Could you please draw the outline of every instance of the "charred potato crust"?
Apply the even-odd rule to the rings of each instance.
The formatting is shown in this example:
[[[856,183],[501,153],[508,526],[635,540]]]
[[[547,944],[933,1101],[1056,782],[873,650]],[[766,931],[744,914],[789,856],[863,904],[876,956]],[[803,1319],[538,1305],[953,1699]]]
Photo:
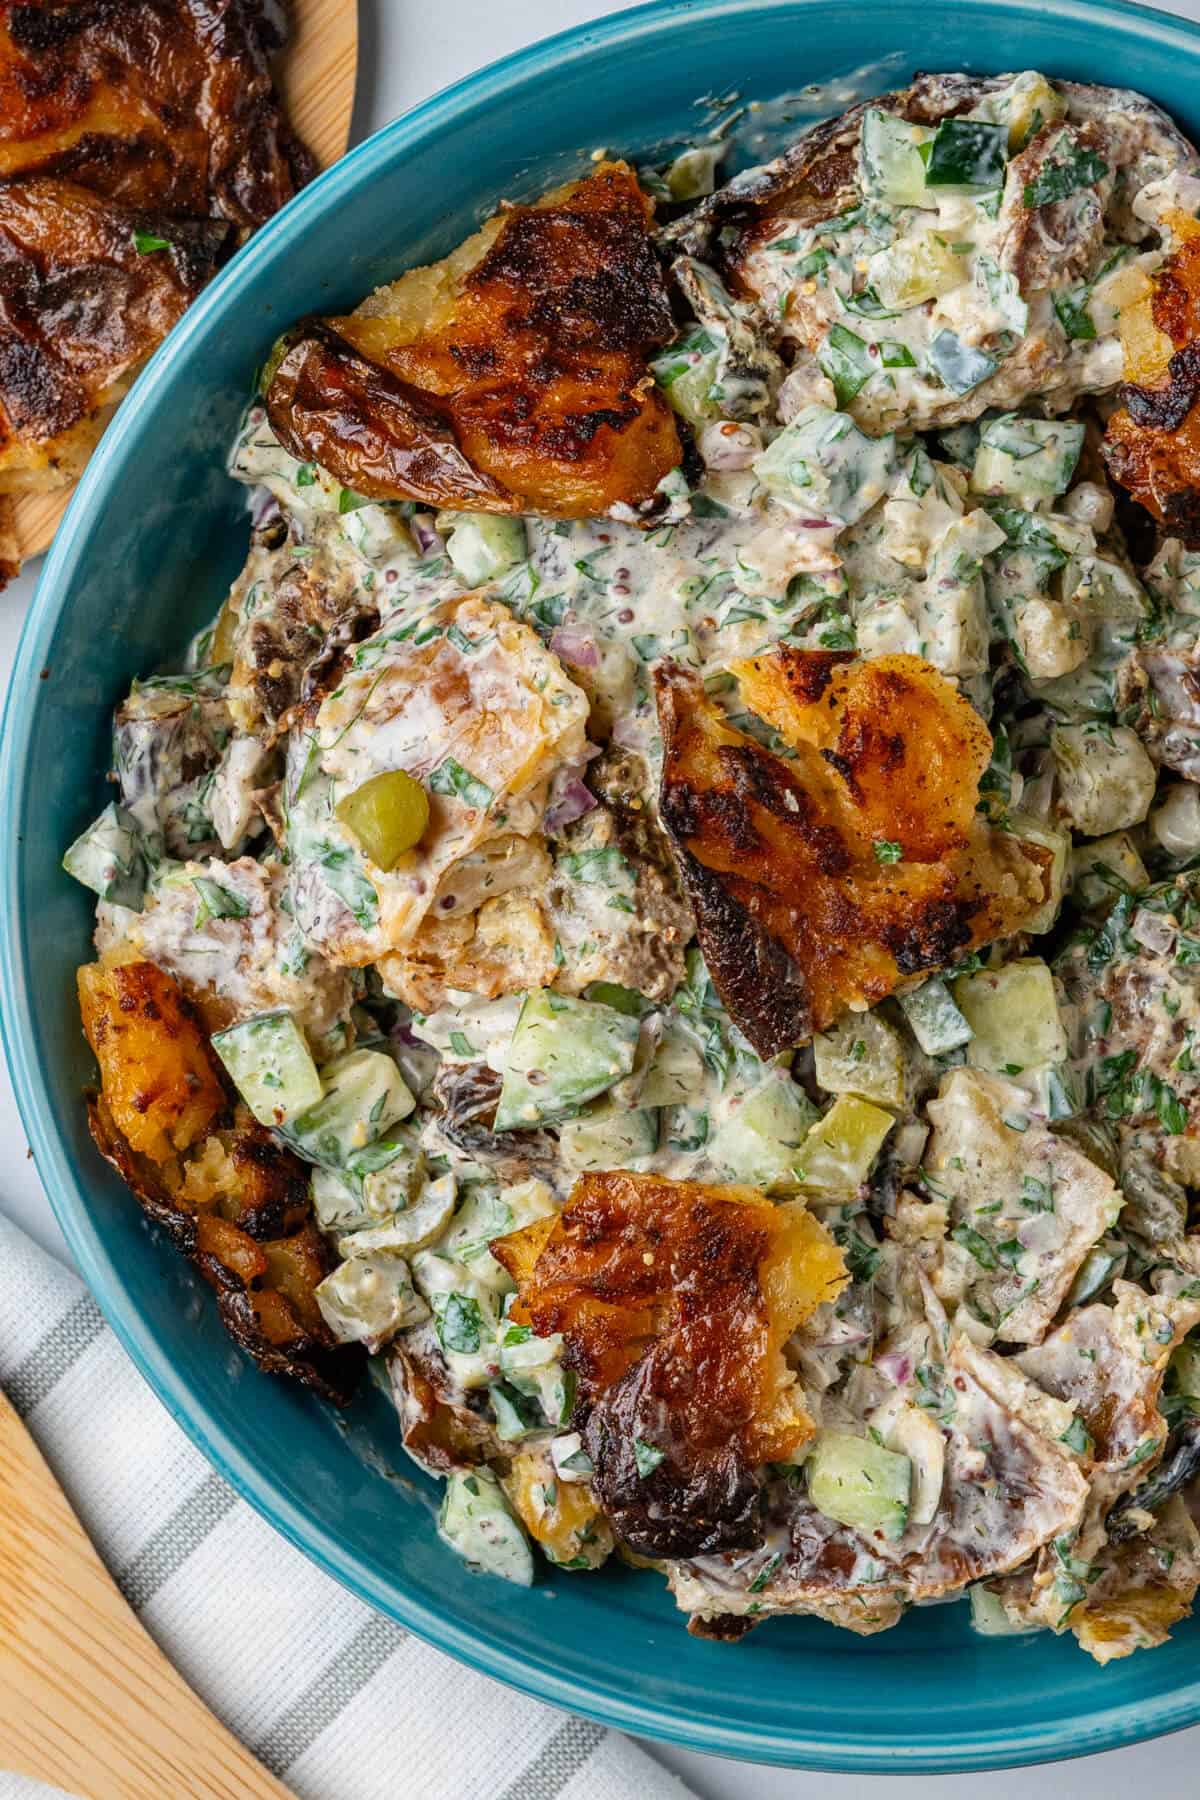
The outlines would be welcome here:
[[[978,782],[991,752],[987,729],[948,681],[914,656],[856,660],[845,653],[782,649],[737,669],[747,703],[775,726],[797,754],[787,761],[730,726],[691,673],[666,664],[655,673],[665,754],[659,808],[672,839],[706,963],[725,1004],[760,1056],[774,1055],[825,1029],[853,1002],[876,1003],[913,976],[942,967],[957,955],[1016,929],[1043,899],[1045,853],[975,821]]]
[[[286,447],[303,461],[315,461],[355,491],[373,499],[405,499],[499,513],[526,512],[580,518],[647,501],[682,455],[672,412],[646,368],[646,353],[670,339],[674,329],[664,281],[650,240],[648,205],[626,164],[602,164],[592,175],[531,205],[508,208],[442,264],[414,271],[374,296],[352,316],[309,324],[282,352],[264,396],[271,424]]]
[[[89,1126],[97,1147],[134,1193],[145,1211],[214,1288],[221,1319],[237,1343],[267,1372],[289,1375],[339,1405],[351,1398],[363,1362],[359,1347],[335,1345],[315,1301],[315,1289],[333,1264],[312,1218],[307,1170],[240,1107],[233,1108],[191,1008],[171,976],[144,961],[107,968],[90,964],[79,971],[80,997],[87,1035],[100,1064],[102,1091],[89,1097]]]
[[[750,1188],[722,1187],[614,1171],[581,1176],[563,1212],[493,1243],[492,1252],[519,1284],[510,1316],[541,1334],[563,1333],[565,1363],[578,1377],[579,1415],[595,1470],[595,1489],[615,1530],[634,1550],[647,1555],[684,1555],[753,1545],[761,1539],[758,1465],[787,1456],[813,1432],[781,1349],[798,1323],[845,1284],[841,1252],[801,1204],[775,1205]]]

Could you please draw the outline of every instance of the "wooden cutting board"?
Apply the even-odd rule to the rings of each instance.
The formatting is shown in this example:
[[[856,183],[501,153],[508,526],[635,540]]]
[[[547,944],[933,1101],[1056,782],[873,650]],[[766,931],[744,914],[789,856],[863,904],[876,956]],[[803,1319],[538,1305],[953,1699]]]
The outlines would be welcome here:
[[[0,1769],[23,1774],[83,1800],[291,1800],[290,1792],[262,1767],[204,1706],[172,1667],[122,1598],[32,1439],[0,1390],[0,1740]]]
[[[287,0],[292,36],[280,59],[277,76],[291,124],[316,157],[322,170],[342,157],[348,144],[354,99],[357,62],[357,0]],[[74,491],[74,484],[53,491],[19,497],[14,505],[19,553],[24,561],[46,550]]]

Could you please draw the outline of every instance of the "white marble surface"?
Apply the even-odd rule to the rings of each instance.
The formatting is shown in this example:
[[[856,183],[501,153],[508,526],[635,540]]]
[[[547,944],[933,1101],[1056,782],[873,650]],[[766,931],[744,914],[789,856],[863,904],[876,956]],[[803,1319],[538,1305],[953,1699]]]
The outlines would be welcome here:
[[[428,95],[473,69],[549,33],[620,9],[607,0],[457,0],[361,0],[360,75],[354,137],[362,137]],[[935,1789],[942,1800],[1109,1800],[1128,1800],[1139,1792],[1154,1793],[1156,1800],[1196,1800],[1200,1793],[1200,1731],[1200,1727],[1153,1743],[1069,1764],[994,1775],[939,1778]],[[740,1764],[655,1746],[655,1753],[686,1779],[700,1800],[855,1800],[886,1791],[890,1800],[929,1795],[930,1778],[829,1776]],[[0,1207],[50,1250],[65,1258],[66,1249],[29,1156],[5,1070],[0,1064]],[[36,565],[0,597],[0,685],[6,686],[23,618],[34,593]],[[1166,9],[1191,17],[1200,17],[1200,0],[1181,0]]]

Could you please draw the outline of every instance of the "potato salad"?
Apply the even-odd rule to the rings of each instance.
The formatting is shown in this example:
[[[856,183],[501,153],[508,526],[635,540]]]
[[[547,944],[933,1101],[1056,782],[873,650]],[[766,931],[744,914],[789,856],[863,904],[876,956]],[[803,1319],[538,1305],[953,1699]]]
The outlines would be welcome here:
[[[1098,1663],[1165,1642],[1200,1586],[1200,157],[1150,99],[1027,72],[927,75],[803,132],[775,161],[724,180],[720,137],[650,167],[598,153],[578,179],[497,213],[450,255],[268,345],[228,466],[247,494],[249,554],[218,613],[169,666],[144,674],[115,708],[109,800],[63,863],[97,898],[94,959],[79,971],[80,1014],[99,1072],[88,1102],[94,1140],[165,1235],[210,1284],[224,1324],[259,1367],[346,1406],[369,1369],[395,1400],[398,1439],[442,1489],[439,1534],[486,1577],[525,1584],[627,1558],[668,1584],[693,1634],[732,1642],[774,1614],[812,1615],[861,1634],[893,1627],[911,1607],[962,1598],[979,1633],[1069,1632]]]

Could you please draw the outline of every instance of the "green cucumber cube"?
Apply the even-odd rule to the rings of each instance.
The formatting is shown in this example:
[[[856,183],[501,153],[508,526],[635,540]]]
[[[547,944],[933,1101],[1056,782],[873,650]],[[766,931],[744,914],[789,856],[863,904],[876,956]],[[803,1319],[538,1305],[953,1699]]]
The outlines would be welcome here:
[[[970,484],[977,493],[1048,498],[1065,492],[1074,473],[1083,444],[1084,423],[1064,419],[1042,420],[1009,413],[992,420],[983,427]]]
[[[523,1586],[533,1584],[534,1566],[529,1540],[494,1475],[478,1468],[468,1473],[453,1472],[448,1478],[438,1521],[438,1532],[443,1541],[473,1567]]]
[[[639,1034],[639,1020],[609,1006],[541,989],[528,992],[507,1052],[495,1122],[496,1132],[524,1128],[563,1119],[632,1071]]]
[[[289,1011],[280,1010],[250,1018],[212,1036],[212,1045],[239,1093],[259,1123],[269,1128],[282,1127],[320,1100],[323,1085],[302,1030]]]
[[[801,1149],[817,1116],[816,1108],[785,1071],[776,1070],[722,1122],[707,1149],[707,1159],[721,1180],[758,1187],[766,1193],[776,1188],[793,1189],[797,1183],[796,1169]]]
[[[971,1028],[952,998],[945,981],[938,977],[933,977],[914,989],[898,996],[899,1004],[922,1051],[933,1057],[943,1056],[965,1045],[971,1037]]]
[[[399,1331],[423,1322],[429,1315],[429,1309],[414,1289],[407,1263],[400,1257],[385,1253],[355,1254],[339,1265],[316,1287],[315,1296],[323,1318],[336,1338],[343,1343],[362,1342],[371,1355],[377,1352]]]
[[[1064,1061],[1068,1042],[1059,1014],[1053,976],[1047,964],[1036,958],[1021,958],[995,969],[986,969],[959,977],[954,983],[954,999],[972,1030],[966,1058],[971,1065],[1002,1074],[1016,1075],[1039,1065]]]
[[[436,517],[437,530],[447,533],[447,551],[451,564],[468,588],[475,588],[499,577],[527,558],[528,550],[524,520],[480,513],[442,511]]]
[[[867,1533],[881,1531],[889,1538],[899,1538],[907,1526],[912,1484],[912,1466],[909,1458],[880,1446],[868,1438],[838,1431],[821,1431],[805,1463],[809,1499],[820,1512],[842,1524]]]
[[[147,877],[147,864],[140,831],[134,818],[114,802],[110,804],[70,847],[63,858],[63,869],[106,902],[140,910],[144,897]]]
[[[866,192],[897,205],[936,209],[937,197],[927,192],[925,166],[920,147],[930,144],[933,134],[929,128],[910,123],[891,113],[870,107],[864,114],[860,142],[860,162],[862,185]]]
[[[363,1176],[397,1156],[396,1141],[388,1137],[388,1129],[412,1113],[415,1102],[392,1058],[383,1052],[360,1048],[327,1063],[322,1073],[322,1090],[317,1101],[291,1120],[287,1136],[299,1155],[314,1163]]]
[[[657,1149],[659,1116],[656,1109],[644,1107],[624,1108],[603,1105],[577,1117],[563,1121],[559,1128],[559,1150],[562,1163],[570,1171],[633,1169],[641,1168]]]

